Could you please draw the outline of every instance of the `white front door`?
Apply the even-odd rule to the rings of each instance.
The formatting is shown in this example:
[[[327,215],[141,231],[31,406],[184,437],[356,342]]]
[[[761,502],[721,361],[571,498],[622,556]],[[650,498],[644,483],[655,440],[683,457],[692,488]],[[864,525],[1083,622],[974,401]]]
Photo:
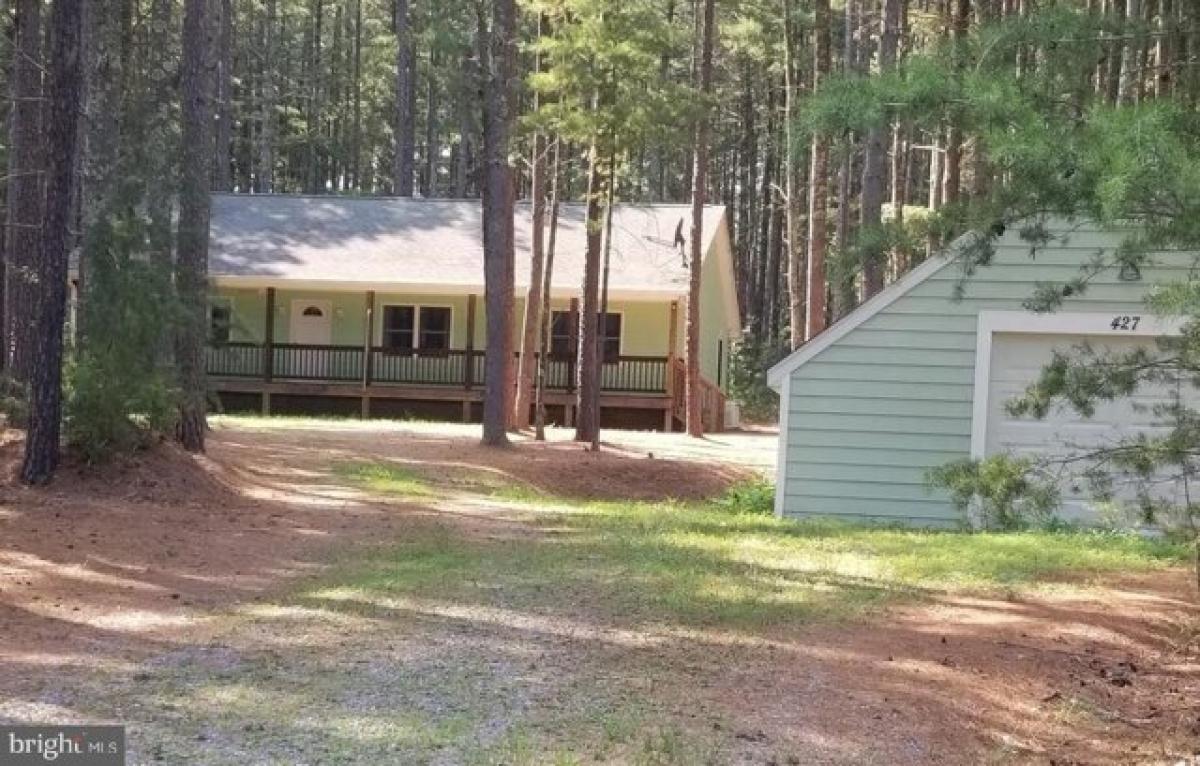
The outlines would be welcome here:
[[[332,343],[332,301],[326,300],[294,299],[291,304],[288,341],[291,344],[327,346]],[[330,352],[326,350],[289,349],[284,367],[294,377],[319,378],[325,375],[329,367]]]
[[[288,341],[294,344],[319,345],[330,345],[332,336],[332,303],[327,300],[301,300],[297,299],[292,301]]]

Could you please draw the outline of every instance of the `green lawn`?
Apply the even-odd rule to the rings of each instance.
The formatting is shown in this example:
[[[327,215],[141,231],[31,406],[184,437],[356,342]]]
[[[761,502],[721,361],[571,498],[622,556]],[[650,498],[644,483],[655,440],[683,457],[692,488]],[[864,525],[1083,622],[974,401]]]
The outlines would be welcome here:
[[[479,603],[501,590],[509,602],[549,611],[582,608],[620,623],[660,623],[750,628],[854,615],[885,602],[951,591],[1006,589],[1103,574],[1135,572],[1187,563],[1188,546],[1129,534],[1078,532],[969,533],[855,526],[826,522],[780,520],[762,511],[769,501],[761,487],[739,488],[732,496],[704,504],[581,502],[535,494],[518,487],[482,487],[492,498],[508,504],[529,529],[527,534],[489,536],[456,534],[443,530],[413,538],[344,573],[338,581],[314,591],[314,597],[372,602],[398,596],[442,599],[459,603]],[[435,494],[417,473],[380,464],[356,464],[337,471],[368,490],[414,499]]]

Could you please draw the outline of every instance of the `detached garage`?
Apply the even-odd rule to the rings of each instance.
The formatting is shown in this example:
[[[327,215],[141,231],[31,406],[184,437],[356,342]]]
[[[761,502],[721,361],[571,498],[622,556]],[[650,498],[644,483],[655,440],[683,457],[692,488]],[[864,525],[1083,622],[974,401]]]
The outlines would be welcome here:
[[[1104,272],[1091,280],[1085,294],[1069,298],[1059,312],[1039,315],[1022,308],[1038,283],[1063,283],[1079,275],[1079,267],[1119,245],[1121,235],[1062,222],[1051,227],[1051,243],[1034,249],[1013,230],[998,240],[993,260],[963,283],[961,267],[953,257],[929,259],[774,367],[768,380],[781,397],[776,513],[785,517],[813,516],[932,526],[956,526],[961,517],[944,493],[927,487],[926,471],[950,461],[1005,452],[1019,454],[1075,453],[1152,426],[1154,417],[1144,406],[1165,399],[1167,392],[1143,390],[1135,401],[1104,404],[1087,420],[1064,408],[1041,420],[1010,417],[1003,405],[1032,382],[1055,349],[1068,350],[1085,342],[1098,349],[1124,350],[1178,330],[1178,323],[1162,321],[1146,312],[1144,297],[1151,284],[1186,279],[1195,259],[1191,254],[1163,253],[1139,274]],[[1064,475],[1062,516],[1084,520],[1096,516],[1080,480]],[[966,288],[956,300],[957,284]]]

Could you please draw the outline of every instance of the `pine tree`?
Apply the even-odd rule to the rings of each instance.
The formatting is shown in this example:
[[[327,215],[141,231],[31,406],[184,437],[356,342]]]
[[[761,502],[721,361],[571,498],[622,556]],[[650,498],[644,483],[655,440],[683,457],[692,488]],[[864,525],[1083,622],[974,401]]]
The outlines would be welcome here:
[[[703,225],[709,154],[709,112],[706,108],[698,113],[694,133],[694,153],[689,265],[689,285],[686,324],[686,426],[688,434],[694,437],[702,436],[704,431],[702,416],[700,361],[701,285],[704,251],[703,247],[704,239]],[[709,99],[712,90],[713,50],[715,42],[715,0],[704,0],[700,35],[698,41],[697,93],[701,100]]]
[[[207,280],[210,204],[212,127],[212,23],[207,0],[184,0],[182,64],[180,85],[182,141],[175,285],[181,307],[181,317],[176,338],[175,356],[180,392],[180,416],[176,435],[182,447],[193,452],[203,452],[205,445],[207,390],[204,352],[208,333],[208,287]]]
[[[810,340],[824,330],[826,325],[826,293],[827,207],[829,160],[829,138],[819,131],[814,134],[812,142],[809,199],[809,240],[806,283],[806,314],[804,340]],[[813,90],[818,93],[831,67],[830,12],[828,0],[815,0]]]
[[[27,341],[39,335],[33,297],[42,233],[42,59],[41,0],[19,0],[15,9],[15,46],[10,78],[12,108],[9,123],[8,213],[4,290],[5,325],[4,340],[5,365],[17,381],[29,381],[31,350]]]
[[[34,302],[37,320],[31,340],[30,389],[30,412],[21,479],[28,484],[43,484],[51,479],[58,465],[60,448],[63,345],[70,227],[82,89],[81,33],[82,0],[54,0],[48,31],[51,64],[47,92],[48,112],[47,165],[44,229],[37,265],[37,282]]]
[[[507,429],[511,421],[513,302],[515,260],[513,178],[508,156],[516,98],[516,6],[514,0],[492,0],[491,26],[480,48],[487,78],[484,102],[484,191],[483,202],[485,297],[488,325],[485,365],[486,384],[483,419],[483,444],[491,446],[502,446],[508,444]]]
[[[397,43],[395,86],[395,102],[393,186],[393,194],[403,197],[412,197],[414,189],[414,165],[415,123],[413,111],[413,96],[415,85],[413,58],[413,45],[410,15],[409,0],[394,0],[394,29]]]

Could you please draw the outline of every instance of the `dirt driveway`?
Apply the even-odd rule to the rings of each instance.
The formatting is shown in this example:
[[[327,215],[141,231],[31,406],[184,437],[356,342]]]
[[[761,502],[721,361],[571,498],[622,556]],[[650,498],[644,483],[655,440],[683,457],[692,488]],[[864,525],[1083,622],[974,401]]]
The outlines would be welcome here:
[[[476,446],[474,429],[421,425],[239,421],[218,423],[208,456],[198,461],[167,449],[104,472],[72,468],[49,490],[33,491],[6,484],[0,492],[0,721],[105,720],[130,725],[131,763],[1154,763],[1168,763],[1200,747],[1200,667],[1197,663],[1199,614],[1185,572],[1170,570],[1094,583],[984,594],[938,593],[873,611],[868,617],[733,630],[713,623],[632,618],[645,604],[603,601],[569,579],[527,582],[519,577],[531,554],[574,532],[528,521],[531,511],[504,493],[480,492],[480,487],[523,487],[594,499],[704,498],[769,466],[775,451],[771,435],[734,435],[698,444],[680,436],[619,435],[597,456],[564,439],[499,453]],[[437,491],[395,497],[348,479],[344,468],[381,461],[412,471]],[[552,561],[595,573],[597,588],[620,595],[589,547]]]

